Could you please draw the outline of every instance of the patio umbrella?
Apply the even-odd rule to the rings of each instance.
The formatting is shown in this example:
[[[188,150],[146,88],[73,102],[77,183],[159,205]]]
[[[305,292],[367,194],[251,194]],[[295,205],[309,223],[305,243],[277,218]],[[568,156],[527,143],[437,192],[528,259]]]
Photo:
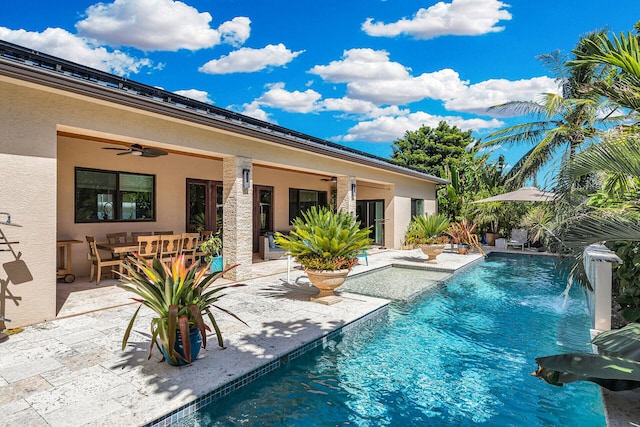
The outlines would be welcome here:
[[[472,203],[493,202],[513,201],[520,202],[550,201],[554,200],[555,193],[542,191],[534,187],[526,187],[510,192],[475,201]]]

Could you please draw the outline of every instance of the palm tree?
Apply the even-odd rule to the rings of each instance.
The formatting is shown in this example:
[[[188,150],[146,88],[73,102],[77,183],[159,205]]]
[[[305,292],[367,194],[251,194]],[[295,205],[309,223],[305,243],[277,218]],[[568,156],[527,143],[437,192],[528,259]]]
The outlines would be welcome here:
[[[619,106],[630,110],[634,113],[640,113],[640,56],[639,37],[628,32],[627,34],[622,33],[618,36],[613,35],[611,40],[603,33],[601,32],[583,41],[582,49],[573,51],[577,59],[570,62],[570,66],[579,68],[583,66],[605,66],[615,71],[614,75],[596,82],[592,85],[596,93],[606,97]],[[634,25],[635,31],[640,32],[640,21]]]
[[[488,136],[488,140],[482,143],[483,148],[499,145],[515,145],[528,144],[533,146],[512,168],[506,176],[506,185],[513,187],[521,187],[530,178],[535,178],[542,167],[557,157],[560,151],[564,150],[569,158],[573,157],[577,151],[585,142],[597,140],[601,129],[620,122],[620,116],[612,117],[611,113],[616,108],[609,108],[609,114],[601,114],[608,106],[600,94],[582,90],[601,78],[604,67],[591,62],[569,67],[567,57],[559,52],[538,57],[552,72],[561,86],[562,94],[548,93],[542,94],[539,102],[527,101],[514,101],[489,108],[498,112],[532,116],[534,120],[526,123],[522,123],[499,130]],[[574,53],[584,50],[587,41],[597,37],[602,32],[594,32],[580,40]]]

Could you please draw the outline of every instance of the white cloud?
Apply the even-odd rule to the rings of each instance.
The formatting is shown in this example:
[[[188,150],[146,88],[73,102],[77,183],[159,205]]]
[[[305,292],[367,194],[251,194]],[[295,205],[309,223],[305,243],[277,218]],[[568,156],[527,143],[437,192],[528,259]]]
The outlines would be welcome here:
[[[260,120],[273,123],[273,124],[277,124],[277,121],[274,121],[271,116],[265,111],[261,108],[260,103],[254,101],[247,104],[243,104],[241,114],[243,114],[254,118]]]
[[[471,85],[462,93],[445,101],[444,105],[447,110],[465,112],[471,112],[499,117],[505,117],[509,114],[501,113],[497,110],[487,111],[488,108],[497,105],[512,101],[535,101],[544,93],[561,93],[558,84],[555,80],[545,76],[513,81],[502,79],[493,79]]]
[[[416,77],[410,74],[410,69],[397,62],[391,62],[387,51],[378,51],[371,49],[352,49],[344,52],[342,61],[333,61],[327,66],[318,65],[312,68],[309,73],[318,75],[326,81],[337,83],[346,83],[349,98],[369,101],[378,104],[393,104],[402,105],[427,98],[436,99],[445,99],[463,92],[468,82],[462,81],[457,72],[450,69],[445,69],[431,73],[425,73]]]
[[[242,72],[254,72],[262,70],[270,66],[283,66],[290,62],[304,51],[291,52],[283,43],[276,45],[268,45],[261,49],[243,48],[232,52],[227,55],[215,60],[211,60],[198,69],[199,71],[210,74],[226,74]]]
[[[250,19],[246,17],[236,17],[229,21],[225,22],[219,26],[218,30],[220,33],[222,42],[234,46],[241,46],[249,38],[251,29],[250,28]]]
[[[500,21],[511,20],[512,16],[505,8],[510,6],[498,0],[452,0],[451,3],[439,2],[426,9],[420,8],[411,19],[403,18],[396,22],[387,24],[380,22],[374,22],[374,18],[368,18],[362,25],[362,30],[370,36],[379,36],[392,37],[400,35],[407,35],[417,39],[430,39],[446,35],[463,35],[470,36],[502,31],[504,27],[495,25]]]
[[[492,129],[502,127],[504,123],[496,119],[487,120],[479,119],[464,119],[460,117],[452,116],[438,116],[429,114],[425,112],[417,112],[403,116],[385,116],[369,121],[365,121],[361,122],[349,129],[347,135],[337,138],[343,141],[364,141],[389,143],[398,138],[402,137],[407,130],[414,130],[424,126],[436,127],[440,121],[445,121],[452,126],[456,126],[462,130],[471,130]]]
[[[308,73],[319,75],[325,81],[333,83],[345,83],[347,95],[346,99],[364,101],[378,105],[403,105],[428,99],[440,100],[449,111],[470,112],[498,117],[507,115],[496,111],[487,112],[489,107],[511,101],[534,101],[543,93],[558,93],[558,84],[552,79],[544,76],[514,81],[503,79],[493,79],[471,85],[468,80],[462,80],[457,72],[451,69],[444,69],[415,76],[410,75],[411,69],[399,63],[390,61],[388,52],[369,49],[354,49],[345,51],[341,60],[333,61],[328,65],[316,65]]]
[[[200,90],[194,89],[189,89],[185,90],[177,90],[173,92],[177,94],[199,101],[211,104],[214,104],[209,97],[208,92]]]
[[[390,62],[388,52],[381,50],[375,50],[367,48],[345,50],[343,53],[343,59],[338,61],[333,61],[328,65],[324,66],[322,65],[314,66],[308,73],[319,75],[325,81],[337,83],[347,83],[356,80],[401,80],[409,77],[409,73],[406,67],[396,62]]]
[[[280,82],[268,86],[269,90],[254,101],[261,105],[277,108],[290,112],[307,113],[318,110],[317,102],[321,99],[321,94],[309,88],[305,92],[297,91],[289,92],[284,88],[285,84]]]
[[[372,81],[365,80],[352,82],[347,85],[347,91],[350,97],[367,100],[380,104],[397,104],[401,105],[422,100],[426,98],[435,99],[446,99],[452,96],[457,96],[465,93],[467,81],[462,81],[458,73],[450,69],[445,69],[430,73],[425,73],[415,77],[410,76],[404,79]]]
[[[235,45],[242,44],[250,35],[250,20],[245,17],[238,17],[222,24],[217,30],[208,26],[213,19],[208,12],[202,12],[180,1],[166,0],[116,0],[112,3],[98,3],[87,8],[85,19],[76,23],[76,28],[80,35],[102,41],[112,45],[125,46],[133,46],[145,51],[162,50],[173,51],[181,49],[195,50],[215,46],[223,41]]]
[[[372,103],[367,101],[350,99],[351,98],[331,98],[323,100],[320,104],[323,111],[337,111],[352,115],[357,115],[368,118],[373,118],[390,115],[395,115],[408,114],[409,110],[402,110],[396,105],[381,108]]]
[[[103,47],[95,46],[88,41],[59,28],[48,28],[42,32],[30,32],[23,30],[13,30],[0,26],[0,39],[20,45],[104,71],[126,76],[131,73],[138,73],[143,67],[151,67],[152,63],[149,59],[132,57],[118,50],[110,51]]]

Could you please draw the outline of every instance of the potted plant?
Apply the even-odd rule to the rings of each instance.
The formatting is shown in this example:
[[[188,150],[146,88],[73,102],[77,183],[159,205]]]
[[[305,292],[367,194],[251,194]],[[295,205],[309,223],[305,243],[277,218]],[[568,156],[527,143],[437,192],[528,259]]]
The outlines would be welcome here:
[[[206,263],[210,265],[210,272],[213,273],[223,271],[223,259],[222,255],[223,241],[219,231],[209,237],[209,238],[200,245],[200,250],[205,254],[204,258]]]
[[[478,224],[469,222],[469,221],[465,219],[461,221],[450,225],[446,232],[458,247],[458,253],[463,254],[467,254],[470,249],[477,249],[480,253],[484,255],[484,252],[480,244],[478,235],[474,233],[475,230]]]
[[[435,260],[436,257],[443,252],[448,239],[443,233],[450,225],[449,219],[443,214],[427,214],[414,216],[405,234],[405,240],[410,242],[420,248],[424,254],[428,256],[428,260]]]
[[[198,269],[195,263],[187,268],[184,255],[180,255],[171,261],[170,265],[157,259],[147,260],[137,255],[128,258],[129,262],[124,264],[126,272],[121,274],[121,282],[118,286],[139,296],[133,300],[141,303],[129,322],[122,341],[122,350],[124,350],[135,320],[143,305],[154,311],[155,315],[151,321],[151,339],[148,358],[151,358],[154,344],[161,350],[168,363],[172,365],[182,365],[191,363],[197,356],[201,346],[206,349],[206,331],[210,329],[203,319],[207,316],[216,334],[218,345],[224,348],[222,335],[211,310],[212,306],[242,321],[237,316],[215,304],[223,295],[221,291],[230,287],[245,286],[241,284],[229,285],[214,285],[215,280],[227,271],[236,267],[235,265],[218,274],[207,274],[207,267]]]
[[[370,246],[370,228],[360,229],[360,223],[352,214],[340,211],[336,213],[327,207],[313,207],[307,211],[303,213],[292,221],[293,230],[287,235],[277,232],[275,236],[275,243],[294,257],[304,268],[311,283],[321,291],[314,299],[323,298],[329,296],[335,296],[334,289],[343,283],[352,267],[357,263],[357,255]]]
[[[500,237],[499,231],[500,225],[503,221],[506,213],[505,204],[502,202],[484,202],[475,204],[473,208],[473,218],[478,222],[479,226],[487,230],[485,234],[486,244],[494,247],[496,238]]]

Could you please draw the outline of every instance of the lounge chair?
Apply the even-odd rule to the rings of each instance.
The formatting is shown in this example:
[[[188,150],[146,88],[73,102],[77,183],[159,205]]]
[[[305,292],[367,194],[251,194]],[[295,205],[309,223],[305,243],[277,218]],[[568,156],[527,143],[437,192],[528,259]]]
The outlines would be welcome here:
[[[519,247],[524,251],[525,246],[529,246],[528,239],[528,234],[527,230],[523,229],[513,229],[511,234],[511,238],[505,244],[505,249],[507,249],[511,246],[515,248],[515,247]]]

